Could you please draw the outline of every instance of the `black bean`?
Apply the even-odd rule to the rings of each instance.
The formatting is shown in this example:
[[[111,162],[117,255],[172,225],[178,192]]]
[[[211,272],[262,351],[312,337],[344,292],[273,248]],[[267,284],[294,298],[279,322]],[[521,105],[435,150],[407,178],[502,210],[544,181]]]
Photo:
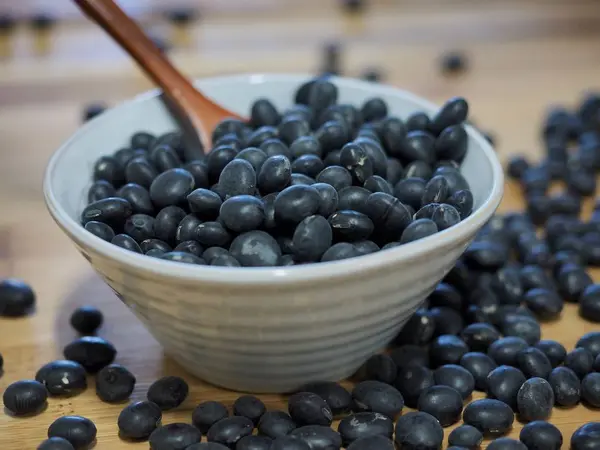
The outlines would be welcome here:
[[[562,406],[572,406],[578,404],[581,397],[581,384],[577,375],[570,369],[566,367],[558,367],[553,369],[548,379],[554,393],[556,404]]]
[[[125,233],[137,241],[138,243],[154,237],[154,217],[144,214],[134,214],[125,221],[124,228]]]
[[[234,159],[241,159],[249,162],[252,166],[256,174],[258,174],[262,166],[268,157],[264,151],[259,148],[253,147],[249,147],[239,152]]]
[[[189,391],[188,384],[182,378],[174,376],[167,376],[153,382],[148,389],[147,395],[147,399],[160,407],[164,411],[175,408],[183,403],[187,396]]]
[[[550,276],[546,273],[544,269],[539,266],[535,265],[527,265],[521,268],[520,275],[521,281],[524,289],[526,290],[538,288],[542,288],[550,290],[554,290],[554,283]]]
[[[260,435],[264,435],[275,439],[289,434],[296,428],[296,424],[288,414],[282,411],[267,411],[261,418],[258,424],[257,428]]]
[[[226,255],[221,255],[212,259],[209,265],[215,266],[228,267],[241,267],[241,264],[232,256],[228,254]]]
[[[475,382],[474,378],[469,371],[459,365],[449,364],[437,368],[434,372],[434,380],[436,385],[448,386],[459,392],[462,398],[465,399],[469,397],[475,388]]]
[[[120,229],[123,225],[125,221],[132,213],[132,208],[128,201],[122,198],[116,197],[109,197],[89,204],[85,207],[81,215],[81,221],[83,225],[91,221],[96,221],[108,224],[109,225],[114,228]]]
[[[540,324],[532,318],[514,314],[509,314],[504,319],[501,326],[501,330],[505,337],[514,336],[523,338],[529,345],[533,345],[540,340],[541,334]]]
[[[525,425],[521,431],[519,437],[520,441],[524,444],[528,450],[560,450],[563,443],[563,436],[559,429],[552,424],[544,421],[534,421]]]
[[[166,171],[157,176],[152,183],[149,190],[151,200],[157,207],[162,208],[167,206],[184,204],[187,197],[194,189],[194,178],[190,173],[183,169],[175,168]]]
[[[403,244],[407,243],[430,236],[438,232],[438,228],[435,222],[429,219],[417,219],[408,225],[403,232],[400,241]]]
[[[209,220],[217,217],[222,203],[222,201],[219,195],[207,189],[199,188],[191,192],[187,197],[188,204],[191,212],[195,214],[200,218]]]
[[[305,119],[298,116],[293,116],[283,119],[282,121],[278,126],[278,136],[284,144],[290,145],[299,138],[303,136],[308,136],[310,133],[310,125]],[[290,158],[291,156],[291,152],[289,152]]]
[[[376,436],[384,436],[391,440],[394,429],[394,425],[392,420],[386,416],[382,414],[370,412],[363,412],[349,415],[341,421],[338,426],[338,431],[342,439],[343,445],[347,447],[353,442],[362,438]]]
[[[452,335],[442,335],[434,339],[430,347],[430,355],[433,366],[438,367],[445,364],[458,364],[462,356],[469,351],[469,349],[465,342],[456,336]]]
[[[435,135],[439,135],[446,127],[462,124],[467,118],[469,110],[467,101],[461,97],[455,97],[450,99],[443,105],[432,119],[429,128]]]
[[[205,162],[200,160],[195,160],[185,163],[182,168],[187,171],[193,176],[195,183],[194,182],[195,188],[209,188],[208,168]]]
[[[526,381],[521,387],[517,395],[517,403],[520,419],[524,421],[545,420],[550,416],[555,399],[552,387],[544,378],[535,377]]]
[[[378,192],[370,195],[367,201],[367,206],[368,215],[377,227],[386,233],[392,236],[400,236],[412,220],[411,215],[407,208],[396,198],[388,194],[382,192]]]
[[[429,180],[433,174],[433,171],[429,163],[421,160],[417,160],[408,164],[405,169],[404,174],[405,178],[421,178],[425,180]]]
[[[547,379],[552,369],[550,361],[542,351],[534,347],[530,347],[522,350],[517,354],[516,360],[519,368],[527,378],[539,377]]]
[[[98,180],[93,183],[89,189],[88,194],[88,203],[92,203],[103,199],[116,196],[116,190],[112,184],[105,180]]]
[[[316,180],[319,183],[325,183],[329,184],[339,191],[346,187],[352,186],[352,176],[350,172],[343,167],[339,166],[329,166],[324,169],[317,175]]]
[[[374,97],[369,99],[362,105],[361,112],[365,122],[370,122],[379,120],[383,119],[387,116],[388,110],[387,104],[382,98],[378,97]]]
[[[260,149],[269,157],[280,155],[289,159],[293,158],[290,151],[286,144],[284,144],[281,140],[277,139],[268,139],[261,144]]]
[[[371,176],[373,175],[373,164],[365,149],[360,144],[354,143],[347,143],[342,147],[340,155],[340,164],[347,169],[355,182],[361,185]]]
[[[131,148],[126,147],[118,150],[113,155],[116,160],[121,167],[124,168],[127,166],[128,162],[132,160],[134,157],[141,156],[148,156],[148,150]]]
[[[570,441],[571,447],[572,450],[598,450],[600,441],[598,437],[600,434],[600,423],[596,422],[590,422],[579,427],[573,434]]]
[[[563,345],[558,342],[551,340],[542,340],[535,344],[535,347],[542,351],[548,358],[553,368],[559,366],[563,362],[566,355],[566,350]]]
[[[461,394],[455,389],[451,387],[443,385],[437,385],[429,388],[421,393],[418,401],[417,410],[430,414],[436,418],[444,428],[458,422],[463,407]]]
[[[183,450],[188,448],[192,445],[200,442],[202,436],[199,430],[193,426],[185,423],[173,423],[156,428],[149,437],[149,442],[151,450]]]
[[[312,156],[316,156],[317,158],[321,158],[323,153],[320,142],[316,138],[312,136],[301,136],[292,143],[289,150],[290,150],[293,159],[297,159],[303,156],[311,155]],[[315,176],[320,170],[314,174],[309,176]]]
[[[60,437],[69,441],[76,450],[88,448],[96,439],[97,430],[95,424],[90,420],[84,417],[78,416],[62,416],[55,420],[48,428],[48,437]]]
[[[595,359],[600,353],[600,332],[589,332],[584,335],[578,340],[576,344],[576,348],[584,348],[591,352]]]
[[[292,173],[291,177],[290,178],[290,186],[299,185],[311,185],[316,183],[316,180],[306,175],[298,173]]]
[[[130,142],[131,147],[135,149],[140,149],[149,150],[153,146],[156,141],[156,137],[152,134],[144,131],[140,131],[132,135]]]
[[[293,172],[303,174],[313,178],[317,176],[325,167],[323,162],[319,156],[311,154],[306,154],[300,156],[293,162],[291,167]]]
[[[177,228],[181,221],[185,218],[186,214],[184,210],[176,206],[168,206],[159,211],[154,222],[154,235],[159,239],[170,244],[174,243],[176,238]]]
[[[450,195],[451,195],[460,190],[469,190],[469,185],[464,177],[459,170],[453,167],[447,166],[441,166],[437,168],[433,174],[433,176],[440,175],[446,178],[447,182],[448,182]]]
[[[349,186],[341,189],[338,194],[337,210],[353,210],[365,214],[368,212],[366,205],[368,197],[372,194],[370,191],[364,188],[357,186]]]
[[[394,341],[400,345],[404,344],[425,345],[429,343],[433,337],[435,329],[435,323],[432,317],[426,309],[420,308],[414,313],[406,323]]]
[[[136,380],[135,376],[124,367],[117,364],[112,364],[101,369],[96,376],[96,394],[102,401],[112,403],[117,402],[121,402],[129,398],[135,386]]]
[[[514,415],[512,409],[506,404],[501,401],[493,399],[480,399],[472,402],[465,407],[463,414],[463,420],[466,424],[471,425],[480,430],[484,435],[495,436],[506,434],[511,428],[514,421]]]
[[[418,130],[423,131],[429,129],[430,123],[430,118],[426,113],[422,112],[417,112],[410,115],[406,121],[406,126],[408,131],[414,131]]]
[[[94,181],[105,180],[114,186],[118,186],[124,182],[125,176],[122,167],[114,157],[110,156],[101,156],[95,163],[93,177]]]
[[[392,185],[396,185],[401,179],[404,175],[404,171],[403,167],[401,163],[398,159],[394,158],[387,158],[387,166],[386,170],[385,175],[386,180]]]
[[[600,373],[594,372],[586,375],[583,379],[581,383],[581,396],[584,401],[589,405],[596,408],[600,408]]]
[[[256,173],[251,163],[243,159],[234,159],[225,166],[219,177],[219,185],[225,194],[227,198],[239,195],[252,195],[256,192],[257,178]]]
[[[426,218],[431,220],[435,211],[440,205],[441,204],[435,203],[431,203],[426,205],[425,205],[419,209],[418,209],[414,215],[414,219],[421,219]]]
[[[594,361],[594,357],[589,351],[584,348],[576,348],[567,354],[564,360],[564,366],[569,368],[575,372],[581,379],[586,375],[591,372],[593,367]]]
[[[292,436],[284,436],[274,439],[271,445],[270,450],[311,450],[311,448],[308,443],[307,443],[298,437]]]
[[[435,142],[435,146],[434,146],[437,159],[444,159],[458,162],[462,162],[466,154],[468,145],[468,136],[465,128],[461,125],[452,125],[442,130]]]
[[[247,138],[247,144],[250,146],[258,147],[264,142],[270,139],[279,137],[279,131],[277,127],[269,126],[261,126],[252,132]]]
[[[435,307],[430,310],[431,317],[434,319],[435,327],[434,336],[447,335],[458,335],[465,325],[461,315],[454,309],[447,307]]]
[[[249,435],[245,436],[238,441],[236,445],[236,450],[270,450],[273,441],[271,438],[264,436],[259,436]]]
[[[193,214],[189,214],[183,218],[179,224],[176,231],[175,240],[178,243],[194,240],[196,236],[196,230],[198,226],[203,222]]]
[[[402,395],[406,403],[406,405],[412,408],[416,408],[421,393],[433,386],[435,383],[433,373],[430,369],[422,365],[416,364],[409,364],[404,367],[399,369],[398,375],[395,382],[396,387]]]
[[[474,200],[473,195],[470,190],[458,190],[453,193],[450,197],[445,200],[446,204],[453,206],[458,212],[461,220],[463,220],[470,215],[473,209]]]
[[[411,177],[399,181],[394,188],[394,196],[399,199],[403,203],[409,205],[416,209],[420,208],[422,199],[425,192],[426,183],[424,179],[421,178]]]
[[[394,440],[398,447],[405,449],[439,450],[443,442],[443,430],[440,424],[436,418],[424,412],[411,412],[400,417],[396,423]]]
[[[435,138],[427,132],[423,131],[411,131],[406,135],[402,141],[396,156],[401,160],[405,162],[421,161],[427,164],[433,164],[435,160],[435,151],[434,147],[435,143]],[[408,168],[406,176],[421,176],[416,174],[408,174]]]
[[[229,414],[226,407],[222,403],[214,401],[207,401],[199,404],[192,412],[192,424],[199,429],[203,434],[207,433],[211,426],[222,419],[227,418]]]
[[[128,183],[135,183],[149,189],[153,181],[159,174],[158,170],[153,166],[145,156],[136,156],[128,162],[125,168],[125,178]]]
[[[276,155],[268,158],[264,163],[258,175],[258,186],[262,194],[266,194],[280,191],[290,184],[292,170],[290,162],[288,158],[282,155]]]
[[[317,115],[328,107],[336,103],[338,98],[338,90],[336,86],[325,78],[317,78],[309,89],[307,95],[306,104],[314,110]],[[296,98],[296,103],[305,103],[297,100]]]
[[[232,118],[225,118],[214,128],[212,132],[211,139],[213,143],[226,134],[233,133],[241,137],[243,131],[246,126],[244,122],[238,119]]]
[[[497,367],[496,363],[487,355],[483,353],[474,352],[470,352],[465,354],[461,357],[460,364],[463,367],[473,376],[475,384],[475,389],[482,391],[486,391],[488,389],[487,378],[492,371]]]
[[[333,417],[332,411],[324,399],[316,394],[309,392],[298,392],[289,397],[288,402],[288,411],[293,421],[300,426],[309,425],[322,425],[327,426],[331,425]]]
[[[311,392],[316,394],[327,402],[334,415],[339,415],[349,411],[353,401],[351,395],[344,387],[337,383],[325,381],[326,382],[313,382],[302,386],[301,391],[306,392]]]
[[[347,450],[395,450],[395,444],[391,439],[381,435],[375,435],[371,436],[360,438],[350,444],[347,448]]]
[[[528,343],[523,338],[515,336],[506,336],[492,343],[488,349],[488,354],[498,365],[516,365],[516,357],[518,352],[528,347]]]
[[[299,223],[294,232],[293,239],[293,251],[295,258],[300,261],[319,261],[325,252],[331,247],[333,234],[332,233],[332,228],[328,221],[323,216],[314,215],[306,218]]]
[[[35,380],[44,385],[50,395],[65,396],[69,396],[78,394],[87,388],[86,372],[82,365],[73,361],[61,360],[57,360],[44,365],[36,372]]]
[[[470,425],[464,424],[454,429],[448,436],[448,442],[449,446],[463,447],[472,450],[478,449],[483,440],[483,434],[476,428]]]
[[[235,158],[237,154],[237,150],[233,147],[229,145],[221,145],[213,148],[207,155],[206,160],[206,164],[208,171],[209,180],[216,181],[218,178],[221,172],[227,164]]]
[[[369,358],[365,364],[365,375],[366,379],[380,381],[389,384],[393,384],[396,379],[398,370],[396,364],[390,356],[385,354],[376,354]]]
[[[440,175],[437,175],[430,179],[425,186],[419,207],[426,205],[430,203],[441,203],[445,201],[448,196],[449,192],[448,182],[447,182],[446,178]]]
[[[153,148],[150,152],[150,160],[155,167],[161,172],[180,167],[182,163],[177,153],[174,149],[167,145],[158,145]]]
[[[577,302],[587,287],[593,284],[593,280],[585,271],[582,267],[574,264],[565,264],[559,271],[557,277],[559,292],[564,299],[571,302]]]
[[[459,214],[457,210],[452,206],[448,204],[441,204],[436,208],[434,210],[431,219],[436,225],[439,231],[441,231],[451,227],[459,223],[461,219]]]
[[[503,437],[493,440],[488,447],[488,450],[528,450],[526,446],[521,442],[517,440],[509,438]]]
[[[319,210],[321,199],[317,190],[311,186],[301,185],[288,187],[279,193],[275,199],[274,203],[275,213],[275,218],[277,222],[282,223],[297,224],[307,217],[313,215]]]
[[[221,222],[205,222],[196,227],[196,240],[201,244],[208,247],[215,246],[225,246],[230,242],[232,238],[230,234]]]
[[[389,168],[390,169],[386,155],[381,146],[377,141],[365,136],[358,136],[353,142],[361,146],[368,156],[371,161],[373,168],[373,173],[376,175],[387,178]],[[391,169],[398,169],[398,167],[391,167]],[[401,173],[402,168],[401,165],[399,168]],[[396,159],[395,161],[399,163]]]
[[[262,226],[265,218],[264,207],[262,200],[250,195],[238,195],[227,200],[222,204],[220,211],[220,218],[228,229],[238,233],[255,230]]]
[[[600,322],[600,285],[596,284],[592,284],[585,288],[579,299],[579,312],[580,316],[587,320],[594,322]]]
[[[161,425],[162,413],[159,407],[154,403],[146,401],[139,401],[126,406],[119,415],[118,420],[119,433],[121,437],[128,439],[147,439],[156,428]]]
[[[486,352],[491,344],[499,339],[500,339],[500,334],[494,326],[484,323],[474,323],[464,328],[460,335],[463,340],[469,347],[473,351]]]
[[[111,343],[102,338],[93,336],[84,336],[75,340],[66,346],[63,352],[65,359],[77,362],[83,366],[88,373],[96,373],[104,367],[112,363],[116,355],[116,350]]]
[[[128,235],[124,234],[115,235],[111,241],[112,244],[133,252],[141,253],[141,249],[138,243],[133,238]]]
[[[377,412],[385,415],[393,419],[401,412],[404,405],[404,401],[402,396],[398,390],[394,387],[378,381],[371,380],[367,380],[356,385],[352,392],[352,395],[357,411],[364,411]]]
[[[156,239],[148,239],[141,242],[140,247],[144,254],[148,254],[148,252],[152,251],[156,252],[157,251],[163,254],[172,251],[172,247],[163,241]]]
[[[6,409],[16,416],[29,415],[39,412],[46,404],[48,393],[44,384],[34,380],[20,380],[9,385],[4,392],[3,397],[3,402]]]
[[[255,100],[251,107],[250,120],[251,125],[256,128],[263,126],[274,126],[278,124],[280,119],[279,113],[271,101],[265,98]]]
[[[330,216],[328,220],[334,235],[338,240],[351,241],[366,239],[370,236],[374,229],[373,223],[368,216],[359,212],[350,210],[342,210],[336,212]]]
[[[268,266],[276,266],[281,256],[281,250],[276,240],[266,232],[256,230],[241,234],[232,241],[230,249],[231,255],[237,259],[244,267]]]
[[[67,440],[63,438],[57,437],[53,437],[45,440],[37,447],[37,450],[75,450],[71,443]]]
[[[363,185],[363,187],[373,193],[376,192],[383,192],[392,195],[393,193],[393,189],[391,185],[383,178],[377,175],[373,175],[367,179]]]
[[[152,215],[155,210],[150,197],[148,190],[144,187],[138,184],[132,183],[128,183],[117,190],[116,196],[123,198],[128,201],[134,214],[138,213]]]
[[[450,307],[460,312],[463,308],[463,299],[460,293],[453,286],[443,282],[440,282],[436,287],[432,293],[427,298],[428,305],[430,308],[435,307]],[[421,220],[428,220],[426,219],[418,219]]]

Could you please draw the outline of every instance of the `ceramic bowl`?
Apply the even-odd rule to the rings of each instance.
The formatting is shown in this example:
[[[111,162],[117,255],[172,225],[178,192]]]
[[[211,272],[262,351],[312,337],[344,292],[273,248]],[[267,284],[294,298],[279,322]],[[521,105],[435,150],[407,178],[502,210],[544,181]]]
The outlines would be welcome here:
[[[213,384],[235,390],[251,392],[289,392],[310,381],[342,379],[352,374],[374,353],[390,342],[417,308],[451,268],[482,226],[490,219],[500,202],[503,189],[502,169],[492,148],[478,132],[468,126],[469,143],[468,152],[461,169],[474,194],[475,205],[473,214],[458,225],[416,242],[357,258],[333,262],[276,268],[233,268],[187,265],[148,257],[130,252],[97,238],[80,225],[79,216],[85,205],[94,162],[98,158],[126,145],[133,131],[147,130],[157,134],[176,129],[175,124],[161,102],[157,91],[152,91],[107,111],[84,125],[51,157],[45,174],[44,196],[51,215],[97,272],[144,324],[171,357],[192,373]],[[259,74],[230,76],[200,80],[196,85],[216,101],[239,114],[247,115],[254,99],[267,96],[279,109],[291,106],[296,88],[309,77],[304,75]],[[418,110],[435,113],[436,106],[410,93],[388,86],[344,78],[332,78],[339,89],[340,101],[359,105],[370,97],[379,96],[385,99],[392,114],[404,118]]]

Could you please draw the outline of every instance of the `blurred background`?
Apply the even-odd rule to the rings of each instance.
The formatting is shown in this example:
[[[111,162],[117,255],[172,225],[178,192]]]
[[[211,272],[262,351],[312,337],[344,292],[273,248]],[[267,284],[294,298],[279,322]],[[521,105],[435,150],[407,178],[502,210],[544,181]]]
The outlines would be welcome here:
[[[120,4],[137,19],[182,71],[194,78],[241,72],[282,72],[331,73],[389,83],[441,103],[450,96],[461,95],[470,100],[473,122],[492,139],[503,158],[514,151],[538,152],[538,128],[547,105],[554,103],[573,104],[585,89],[600,88],[600,3],[596,0],[176,0],[120,0]],[[49,154],[86,118],[152,86],[122,51],[67,0],[0,0],[0,198],[14,195],[39,200],[41,175]]]

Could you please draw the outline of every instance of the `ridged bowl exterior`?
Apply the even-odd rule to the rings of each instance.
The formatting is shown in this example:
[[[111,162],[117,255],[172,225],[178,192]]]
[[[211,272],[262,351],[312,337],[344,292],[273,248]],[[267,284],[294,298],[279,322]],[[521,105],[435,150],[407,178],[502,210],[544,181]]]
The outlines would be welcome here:
[[[502,171],[490,147],[480,135],[469,129],[469,150],[462,169],[474,192],[477,211],[461,224],[424,240],[352,260],[287,268],[221,268],[186,265],[158,260],[131,253],[96,238],[79,226],[79,214],[83,208],[94,160],[126,144],[133,131],[144,130],[159,133],[172,130],[174,125],[155,93],[150,93],[101,115],[80,129],[51,159],[46,173],[44,192],[50,213],[88,261],[164,347],[166,352],[188,370],[208,382],[231,389],[250,392],[289,392],[310,381],[343,379],[356,371],[368,357],[389,343],[452,266],[496,208],[502,195]],[[247,114],[252,100],[262,96],[270,98],[280,109],[292,105],[294,89],[308,77],[292,75],[250,75],[203,80],[197,83],[203,90],[227,107],[241,114]],[[358,104],[375,95],[384,97],[393,113],[403,118],[418,109],[435,112],[434,106],[400,90],[354,80],[336,79],[342,101]]]

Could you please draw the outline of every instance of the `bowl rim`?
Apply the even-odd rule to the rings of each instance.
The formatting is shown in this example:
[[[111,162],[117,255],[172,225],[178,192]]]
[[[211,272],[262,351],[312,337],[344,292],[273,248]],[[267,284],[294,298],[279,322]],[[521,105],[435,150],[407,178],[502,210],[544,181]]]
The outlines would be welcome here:
[[[457,225],[417,241],[395,247],[384,251],[343,260],[284,267],[228,267],[188,264],[152,258],[120,248],[91,234],[66,212],[52,189],[52,176],[64,153],[69,148],[88,131],[103,121],[110,121],[129,107],[160,95],[160,90],[153,89],[121,103],[79,127],[53,154],[48,162],[44,175],[43,190],[46,205],[52,217],[68,236],[84,248],[88,247],[104,257],[139,271],[190,281],[226,285],[266,285],[283,284],[349,277],[357,273],[380,269],[392,263],[407,263],[433,252],[438,248],[444,248],[475,234],[494,213],[502,199],[504,184],[503,170],[494,150],[482,134],[469,125],[465,126],[467,132],[484,154],[492,170],[492,185],[490,193],[481,206]],[[196,85],[203,88],[222,84],[253,84],[267,82],[280,82],[301,83],[315,76],[310,74],[257,74],[253,73],[220,76],[195,80]],[[332,81],[351,87],[366,87],[375,96],[401,96],[417,104],[424,110],[434,111],[440,108],[435,104],[414,94],[392,86],[348,78],[331,76]]]

